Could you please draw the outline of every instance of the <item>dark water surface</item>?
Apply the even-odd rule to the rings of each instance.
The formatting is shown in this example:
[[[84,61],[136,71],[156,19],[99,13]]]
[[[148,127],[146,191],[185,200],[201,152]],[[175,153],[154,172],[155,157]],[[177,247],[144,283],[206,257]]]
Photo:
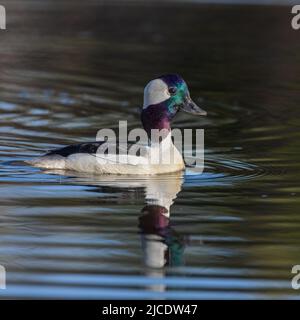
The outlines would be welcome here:
[[[291,266],[300,263],[300,217],[299,213],[300,145],[300,32],[290,29],[290,7],[181,5],[119,4],[101,5],[96,2],[6,1],[2,1],[7,10],[7,30],[0,33],[0,262],[7,270],[7,290],[0,290],[0,297],[30,298],[299,298],[299,292],[291,288]],[[107,177],[88,176],[64,172],[47,172],[24,165],[22,161],[39,155],[50,149],[72,143],[94,140],[97,130],[103,127],[116,129],[119,120],[128,120],[130,128],[139,127],[139,110],[142,103],[143,87],[148,80],[167,72],[177,72],[185,78],[196,101],[201,97],[209,101],[208,117],[200,119],[181,114],[173,125],[179,128],[205,128],[205,172],[201,175],[191,168],[183,175],[169,175],[151,178]],[[165,213],[174,198],[169,217]]]

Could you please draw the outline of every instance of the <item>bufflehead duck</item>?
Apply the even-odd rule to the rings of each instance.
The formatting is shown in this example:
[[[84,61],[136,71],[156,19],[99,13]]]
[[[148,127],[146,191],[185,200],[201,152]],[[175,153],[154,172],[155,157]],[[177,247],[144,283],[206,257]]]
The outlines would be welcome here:
[[[141,120],[150,142],[140,150],[140,155],[132,155],[127,152],[130,145],[126,144],[125,154],[121,145],[117,145],[118,153],[118,157],[114,154],[106,154],[104,163],[97,150],[103,146],[104,141],[99,141],[72,145],[51,151],[41,157],[28,161],[31,165],[42,168],[51,169],[61,169],[100,174],[142,174],[147,175],[160,174],[180,171],[184,169],[185,165],[182,156],[173,143],[171,136],[171,121],[180,110],[196,115],[206,115],[206,112],[199,107],[191,100],[188,88],[185,82],[179,75],[174,74],[164,75],[149,82],[144,89],[144,99],[143,108],[141,114]],[[162,138],[159,142],[153,141],[153,129],[157,129],[164,132]],[[172,163],[167,163],[161,159],[165,159],[167,153],[172,155]]]

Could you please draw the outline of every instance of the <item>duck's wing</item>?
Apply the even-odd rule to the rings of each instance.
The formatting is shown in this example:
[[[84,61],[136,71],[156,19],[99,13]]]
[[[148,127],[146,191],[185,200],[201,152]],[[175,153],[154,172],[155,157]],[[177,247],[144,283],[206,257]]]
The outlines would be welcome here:
[[[67,157],[79,153],[95,155],[99,149],[106,142],[100,141],[96,141],[94,142],[90,142],[77,144],[73,144],[65,147],[52,150],[47,153],[46,156],[51,156],[58,155],[63,157]],[[118,143],[118,142],[114,144],[110,143],[105,146],[108,150],[115,150],[117,155],[127,155],[132,148],[138,144],[128,143]],[[137,150],[136,156],[140,156],[148,153],[148,146],[144,145],[139,145],[139,147]]]
[[[64,147],[52,150],[47,153],[46,156],[59,155],[65,157],[67,157],[73,154],[80,153],[84,153],[95,154],[100,146],[105,142],[88,142],[86,143],[74,144]]]

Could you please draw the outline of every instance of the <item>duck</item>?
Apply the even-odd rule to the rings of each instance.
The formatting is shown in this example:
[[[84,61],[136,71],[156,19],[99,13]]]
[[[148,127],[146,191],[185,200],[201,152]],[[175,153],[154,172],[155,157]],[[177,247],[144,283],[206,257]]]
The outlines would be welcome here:
[[[87,142],[78,144],[74,144],[64,147],[52,150],[41,156],[27,161],[32,166],[46,169],[67,170],[97,174],[152,175],[169,173],[181,171],[185,170],[185,163],[181,154],[174,144],[172,139],[171,128],[172,121],[180,111],[184,111],[193,115],[202,116],[208,115],[206,111],[191,99],[188,87],[183,78],[177,74],[167,74],[158,77],[148,82],[144,89],[144,94],[143,105],[141,113],[141,121],[143,128],[146,133],[148,142],[144,145],[140,145],[139,154],[131,154],[128,149],[133,145],[127,144],[123,148],[122,144],[117,144],[118,155],[107,153],[105,155],[105,162],[98,151],[108,142],[103,141]],[[172,161],[166,164],[167,155],[172,154]],[[159,132],[163,132],[160,136]]]

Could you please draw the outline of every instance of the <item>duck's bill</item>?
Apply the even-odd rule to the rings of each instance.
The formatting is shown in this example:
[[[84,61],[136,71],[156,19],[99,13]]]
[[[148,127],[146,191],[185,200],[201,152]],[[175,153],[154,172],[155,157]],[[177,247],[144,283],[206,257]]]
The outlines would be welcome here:
[[[181,109],[186,112],[192,114],[202,116],[206,116],[207,114],[208,113],[193,102],[193,101],[189,99],[183,105]]]

